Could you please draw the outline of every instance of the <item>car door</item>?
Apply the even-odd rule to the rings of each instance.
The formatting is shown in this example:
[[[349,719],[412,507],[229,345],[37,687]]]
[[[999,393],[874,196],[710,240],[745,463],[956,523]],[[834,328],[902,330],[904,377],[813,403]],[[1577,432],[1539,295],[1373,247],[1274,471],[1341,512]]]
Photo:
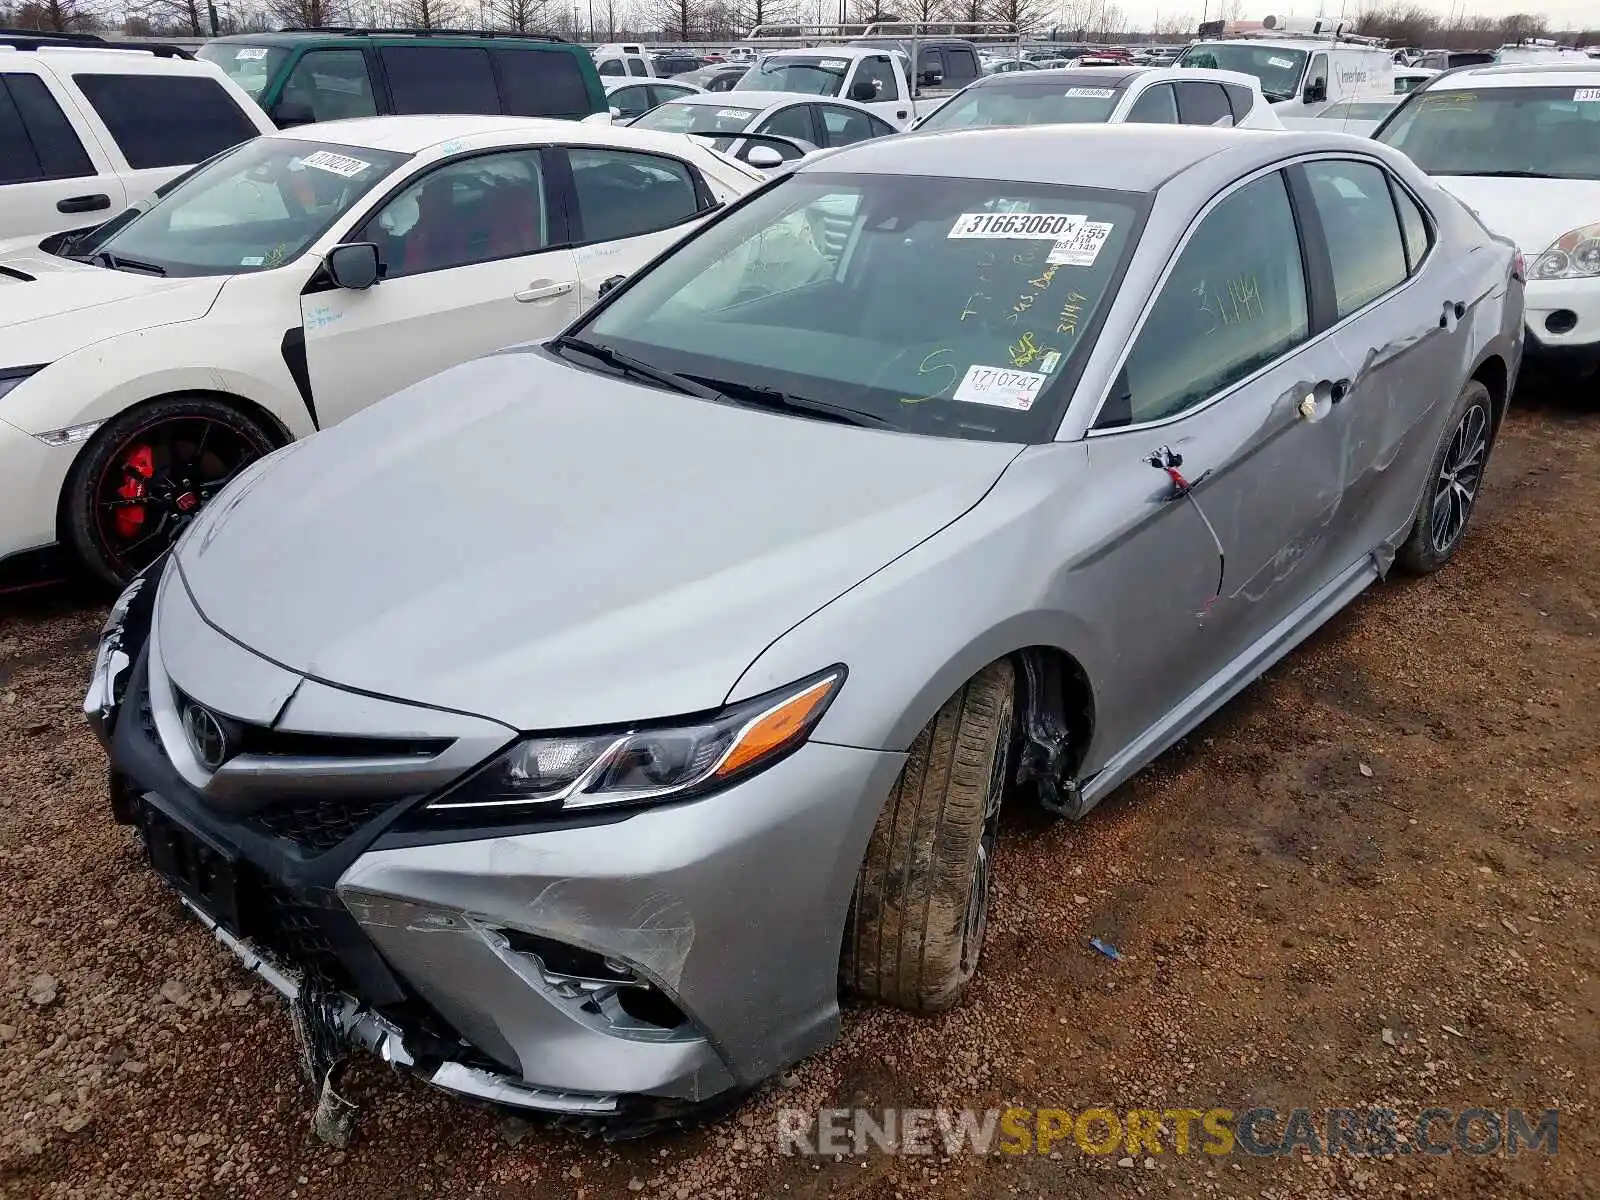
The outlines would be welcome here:
[[[30,72],[0,72],[0,237],[38,236],[95,225],[126,206],[126,189],[100,146],[87,147],[66,114],[76,108],[55,82]]]
[[[1329,158],[1305,162],[1301,167],[1329,256],[1336,306],[1334,335],[1347,362],[1349,385],[1340,402],[1345,436],[1343,492],[1350,516],[1344,553],[1350,559],[1369,552],[1412,519],[1435,450],[1439,428],[1462,385],[1472,334],[1470,308],[1476,303],[1463,262],[1433,253],[1434,229],[1419,203],[1385,168],[1370,160]]]
[[[1248,660],[1252,649],[1324,587],[1342,565],[1331,542],[1341,515],[1342,414],[1327,400],[1334,382],[1344,377],[1346,363],[1333,338],[1315,336],[1325,321],[1297,229],[1299,219],[1282,171],[1272,171],[1242,182],[1212,201],[1191,232],[1148,308],[1089,438],[1115,444],[1120,467],[1141,477],[1177,471],[1166,490],[1169,503],[1191,498],[1216,536],[1223,563],[1215,595],[1207,603],[1202,629],[1186,652],[1185,683],[1224,676]]]
[[[554,202],[547,157],[536,147],[491,151],[453,160],[424,171],[382,201],[344,241],[377,243],[383,268],[381,282],[362,292],[327,287],[308,291],[301,302],[309,375],[323,425],[329,424],[403,387],[467,359],[559,332],[578,312],[577,269],[563,206]]]
[[[606,281],[630,275],[685,234],[691,225],[716,205],[708,187],[694,166],[670,155],[611,148],[573,146],[562,152],[570,181],[574,251],[580,311],[597,300]]]

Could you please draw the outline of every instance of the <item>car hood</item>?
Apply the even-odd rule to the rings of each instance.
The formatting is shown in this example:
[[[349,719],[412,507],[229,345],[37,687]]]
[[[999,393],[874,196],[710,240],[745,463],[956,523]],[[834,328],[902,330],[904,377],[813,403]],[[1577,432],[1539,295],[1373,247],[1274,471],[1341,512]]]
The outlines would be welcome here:
[[[163,277],[97,267],[52,256],[37,250],[0,256],[0,367],[52,361],[104,339],[137,330],[197,319],[208,311],[220,291],[226,277]]]
[[[185,540],[177,558],[194,600],[209,622],[240,643],[293,670],[346,687],[491,717],[526,730],[612,724],[714,709],[762,649],[797,623],[961,515],[985,495],[1020,446],[896,434],[708,403],[584,371],[530,347],[477,360],[420,383],[302,444],[213,504]]]
[[[1436,183],[1476,212],[1485,225],[1494,232],[1511,239],[1526,256],[1539,255],[1564,234],[1583,225],[1600,222],[1600,181],[1549,179],[1514,179],[1467,176],[1434,176]]]

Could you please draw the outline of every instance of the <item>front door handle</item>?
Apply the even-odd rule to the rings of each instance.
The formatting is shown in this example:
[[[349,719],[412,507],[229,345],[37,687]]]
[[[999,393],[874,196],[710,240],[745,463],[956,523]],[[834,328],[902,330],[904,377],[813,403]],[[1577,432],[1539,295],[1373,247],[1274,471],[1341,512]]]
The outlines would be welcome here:
[[[1191,480],[1179,470],[1183,463],[1183,456],[1166,446],[1162,446],[1149,454],[1144,461],[1149,465],[1163,471],[1168,477],[1171,484],[1171,489],[1165,500],[1177,500],[1189,495],[1211,472],[1207,470]]]
[[[519,302],[529,303],[565,295],[573,290],[574,284],[570,281],[561,282],[543,281],[536,281],[526,289],[514,293],[514,299]]]
[[[65,214],[81,213],[106,210],[111,207],[110,197],[106,194],[91,194],[62,199],[56,206],[58,212]]]
[[[1348,379],[1341,379],[1330,383],[1329,388],[1330,401],[1337,406],[1349,393],[1352,382]]]
[[[1452,321],[1463,319],[1466,309],[1465,303],[1458,301],[1445,303],[1439,322],[1441,328],[1450,328]]]

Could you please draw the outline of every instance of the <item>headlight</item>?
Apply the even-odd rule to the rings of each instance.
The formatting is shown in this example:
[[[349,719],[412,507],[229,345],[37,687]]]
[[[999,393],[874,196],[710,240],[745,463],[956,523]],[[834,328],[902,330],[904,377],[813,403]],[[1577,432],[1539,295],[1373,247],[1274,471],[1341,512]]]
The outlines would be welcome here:
[[[102,745],[109,749],[118,708],[126,691],[129,670],[149,629],[157,584],[168,557],[163,554],[131,581],[114,603],[101,631],[90,684],[83,703],[86,719]]]
[[[538,816],[589,808],[685,798],[706,794],[768,767],[801,745],[834,698],[847,673],[841,665],[790,686],[732,706],[704,718],[623,730],[565,735],[537,735],[521,741],[426,808],[429,812],[491,818]]]
[[[0,399],[43,368],[47,364],[35,364],[35,365],[11,368],[0,368]]]
[[[1536,280],[1589,278],[1600,277],[1600,222],[1575,229],[1563,235],[1535,261],[1529,277]]]

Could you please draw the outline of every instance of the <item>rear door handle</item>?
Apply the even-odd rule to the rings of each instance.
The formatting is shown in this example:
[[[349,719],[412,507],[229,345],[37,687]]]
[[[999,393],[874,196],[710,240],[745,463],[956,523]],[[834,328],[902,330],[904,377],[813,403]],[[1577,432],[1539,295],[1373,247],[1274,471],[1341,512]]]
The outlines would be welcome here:
[[[1347,379],[1341,379],[1330,383],[1329,388],[1330,401],[1337,406],[1349,393],[1352,382]]]
[[[514,299],[519,302],[528,303],[565,295],[573,290],[574,285],[571,281],[561,282],[537,281],[528,288],[514,293]]]
[[[1452,320],[1459,320],[1463,318],[1466,310],[1465,302],[1446,302],[1439,324],[1441,328],[1449,328]]]
[[[81,213],[105,210],[111,207],[110,197],[106,194],[92,194],[62,199],[56,204],[57,211],[64,214]]]

